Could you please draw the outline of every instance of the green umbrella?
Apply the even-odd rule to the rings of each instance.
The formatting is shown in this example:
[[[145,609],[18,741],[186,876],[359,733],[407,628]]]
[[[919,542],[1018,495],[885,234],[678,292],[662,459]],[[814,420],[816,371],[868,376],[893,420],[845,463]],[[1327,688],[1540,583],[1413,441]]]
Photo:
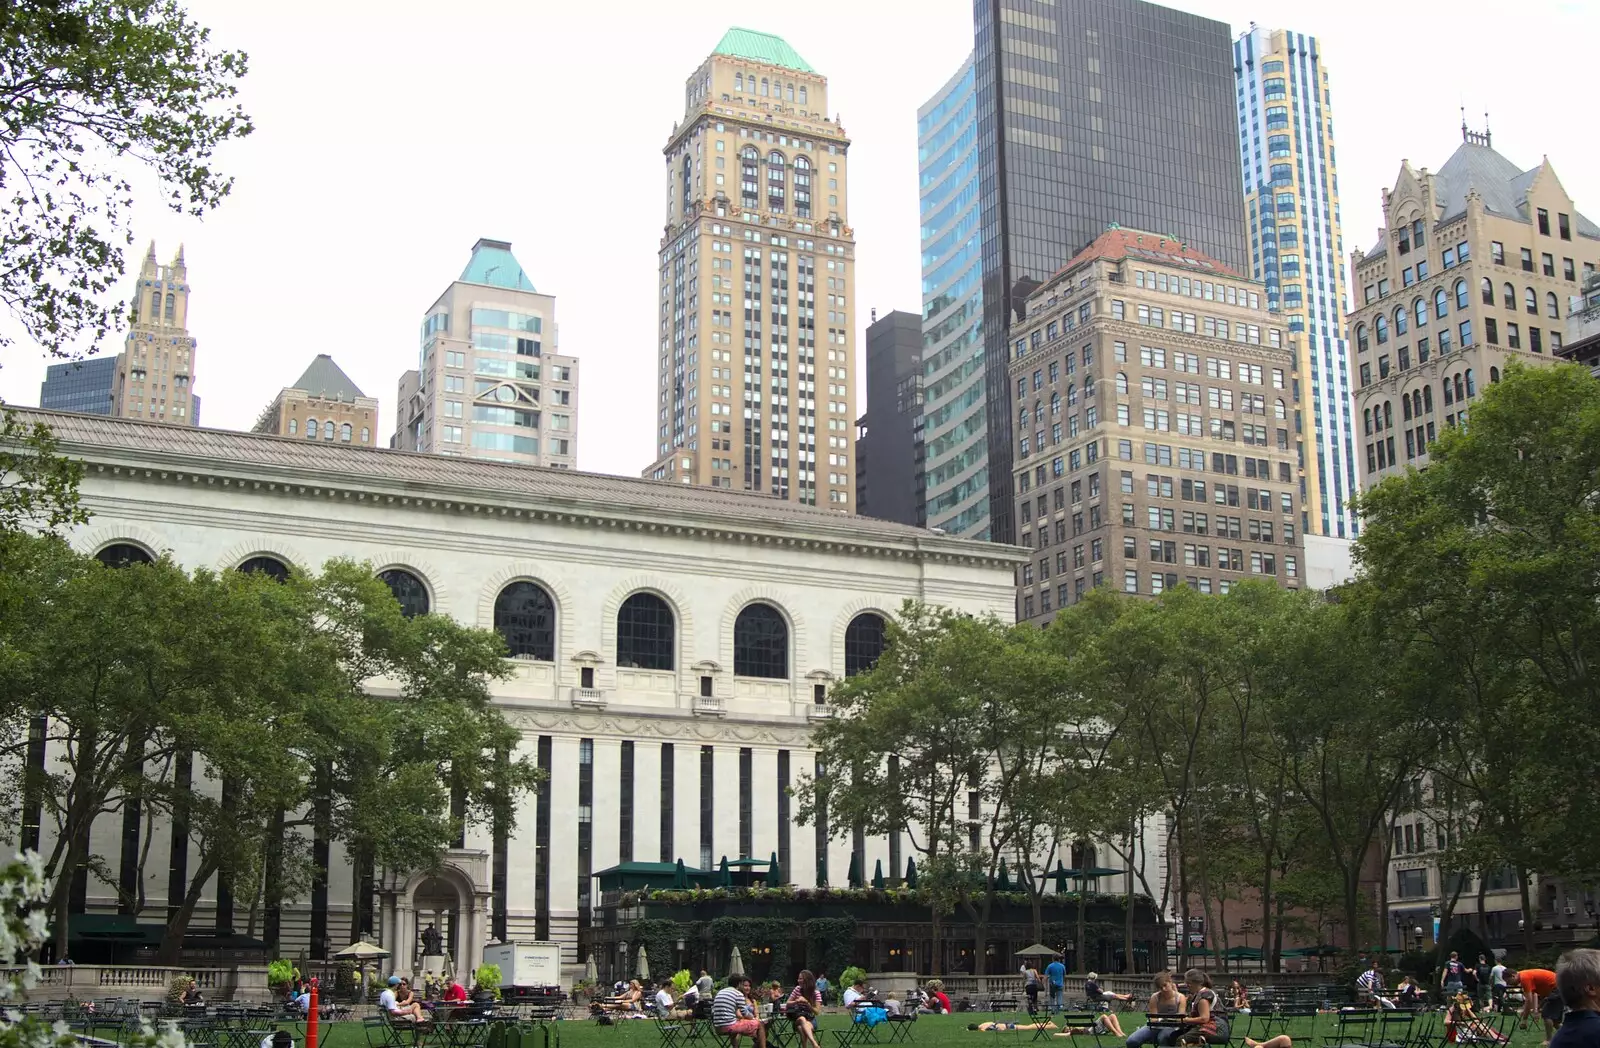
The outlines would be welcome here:
[[[771,858],[766,880],[767,886],[773,888],[781,886],[782,882],[781,873],[777,856],[775,851],[771,853]]]
[[[882,861],[880,857],[876,862],[875,872],[872,883],[873,888],[880,891],[884,889],[885,885],[885,879],[882,867]]]
[[[1225,956],[1230,959],[1247,960],[1259,960],[1263,956],[1262,949],[1243,946],[1229,948]]]
[[[999,866],[999,870],[995,885],[997,891],[1008,892],[1012,890],[1012,886],[1005,860],[1002,858]]]
[[[719,884],[724,887],[731,887],[732,881],[727,858],[725,854],[721,859],[719,867]]]
[[[905,876],[905,886],[912,889],[917,888],[917,872],[914,857],[909,857]]]
[[[1065,893],[1069,890],[1068,883],[1069,879],[1077,876],[1079,872],[1075,869],[1065,869],[1058,858],[1058,867],[1051,875],[1056,881],[1056,889],[1058,893]]]
[[[689,883],[686,870],[686,866],[681,858],[676,860],[673,884],[673,889],[685,889],[689,888]]]
[[[852,850],[848,871],[847,884],[849,888],[863,888],[862,874],[860,866],[860,855]]]

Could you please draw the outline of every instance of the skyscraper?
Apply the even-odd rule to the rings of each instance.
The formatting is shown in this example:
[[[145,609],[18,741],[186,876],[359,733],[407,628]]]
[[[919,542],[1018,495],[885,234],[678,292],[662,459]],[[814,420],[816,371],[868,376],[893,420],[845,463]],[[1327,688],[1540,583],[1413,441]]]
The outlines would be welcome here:
[[[850,143],[839,124],[828,116],[827,81],[778,36],[732,28],[686,82],[685,113],[666,144],[666,219],[660,250],[656,460],[642,472],[645,477],[764,492],[794,501],[849,511],[854,501],[853,433],[855,420],[853,306],[855,241],[847,220],[847,152]]]
[[[1305,488],[1302,493],[1303,531],[1353,539],[1359,526],[1347,500],[1357,487],[1354,438],[1351,425],[1351,380],[1344,317],[1347,306],[1331,100],[1327,74],[1316,38],[1289,31],[1250,28],[1234,43],[1234,66],[1252,276],[1265,284],[1269,307],[1286,315],[1288,330],[1299,346],[1298,376],[1309,386],[1301,391],[1302,417],[1296,431]]]
[[[187,332],[189,286],[182,245],[169,265],[159,265],[153,241],[144,259],[130,308],[130,327],[123,352],[117,356],[110,415],[186,425],[198,424],[199,398],[192,394],[197,341]]]
[[[913,526],[922,526],[925,507],[923,449],[923,380],[921,358],[921,319],[918,314],[894,310],[880,318],[876,317],[867,329],[865,361],[867,400],[856,443],[856,513]]]
[[[377,399],[365,395],[328,354],[318,354],[294,383],[284,388],[264,410],[252,428],[253,432],[290,436],[369,447],[374,446],[379,406]]]
[[[109,356],[48,365],[40,393],[40,408],[51,410],[107,415],[112,414],[118,357]]]
[[[1078,0],[1058,5],[976,0],[975,63],[983,248],[982,264],[991,531],[993,539],[1013,542],[1013,405],[1007,373],[1009,313],[1024,306],[1028,289],[1042,282],[1113,223],[1171,236],[1227,266],[1243,271],[1247,264],[1229,29],[1227,24],[1137,0]]]
[[[925,523],[951,534],[976,539],[989,539],[989,484],[983,335],[982,231],[980,224],[976,97],[973,64],[970,56],[952,78],[918,112],[918,148],[922,254],[925,490]]]
[[[404,372],[399,382],[397,430],[390,444],[394,448],[572,469],[576,457],[578,360],[560,353],[553,295],[538,293],[506,242],[480,238],[460,276],[426,312],[422,325],[419,369]]]

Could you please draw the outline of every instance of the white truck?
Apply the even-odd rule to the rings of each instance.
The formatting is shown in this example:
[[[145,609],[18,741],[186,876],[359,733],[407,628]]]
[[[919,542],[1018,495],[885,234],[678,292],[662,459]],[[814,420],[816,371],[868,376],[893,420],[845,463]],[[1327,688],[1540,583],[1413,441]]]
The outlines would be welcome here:
[[[484,947],[483,962],[499,966],[501,973],[501,990],[503,999],[510,1001],[547,997],[561,992],[561,945],[553,941],[514,941]]]

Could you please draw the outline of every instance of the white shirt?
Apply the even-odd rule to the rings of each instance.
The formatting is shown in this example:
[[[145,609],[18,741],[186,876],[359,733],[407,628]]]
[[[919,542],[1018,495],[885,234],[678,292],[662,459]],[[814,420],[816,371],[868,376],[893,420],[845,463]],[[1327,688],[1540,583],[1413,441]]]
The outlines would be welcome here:
[[[1506,966],[1497,963],[1491,970],[1491,979],[1492,985],[1502,987],[1506,985],[1505,974],[1507,970]]]
[[[656,1003],[663,1012],[670,1010],[673,1004],[673,1000],[669,991],[664,988],[658,990],[655,996]]]
[[[386,989],[380,993],[378,1000],[379,1007],[388,1012],[393,1013],[397,1008],[397,998],[395,992],[391,989]]]
[[[847,988],[843,993],[842,998],[843,1005],[847,1008],[851,1007],[858,1000],[863,996],[861,992],[852,987]]]

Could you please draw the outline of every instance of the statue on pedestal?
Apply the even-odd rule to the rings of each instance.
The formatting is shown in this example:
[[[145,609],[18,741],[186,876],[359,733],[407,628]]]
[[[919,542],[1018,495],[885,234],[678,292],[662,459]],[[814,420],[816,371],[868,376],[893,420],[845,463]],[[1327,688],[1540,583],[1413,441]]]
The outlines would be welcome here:
[[[423,956],[439,956],[443,954],[442,945],[442,936],[432,922],[423,929],[420,936]]]

